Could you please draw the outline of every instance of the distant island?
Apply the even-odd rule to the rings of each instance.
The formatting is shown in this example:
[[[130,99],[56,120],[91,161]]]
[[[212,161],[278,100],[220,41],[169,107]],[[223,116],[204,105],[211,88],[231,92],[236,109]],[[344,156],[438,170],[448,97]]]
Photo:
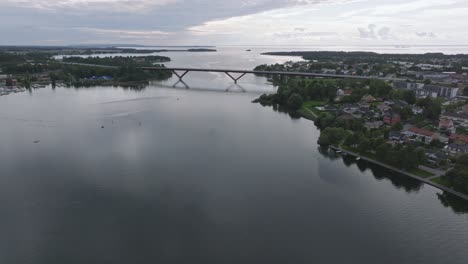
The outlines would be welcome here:
[[[23,88],[32,88],[47,84],[63,84],[69,86],[119,85],[123,85],[127,86],[144,84],[151,80],[161,80],[170,78],[172,75],[172,71],[144,71],[139,68],[152,66],[161,67],[165,67],[162,63],[171,61],[169,57],[152,55],[146,56],[119,56],[99,58],[100,57],[81,57],[72,55],[64,58],[62,61],[70,64],[64,64],[54,58],[57,53],[56,47],[50,48],[16,47],[12,48],[0,47],[0,95],[6,95],[13,92],[25,91]],[[89,64],[111,66],[116,68],[92,67],[78,64]],[[69,53],[77,53],[81,55],[81,49],[71,49]]]

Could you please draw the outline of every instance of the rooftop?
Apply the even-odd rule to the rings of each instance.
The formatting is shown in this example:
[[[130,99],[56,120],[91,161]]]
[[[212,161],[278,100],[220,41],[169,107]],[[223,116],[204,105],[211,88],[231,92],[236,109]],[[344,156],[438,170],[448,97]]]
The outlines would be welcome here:
[[[419,128],[415,127],[413,127],[409,129],[409,131],[416,134],[423,135],[428,137],[432,137],[435,133],[435,132]]]

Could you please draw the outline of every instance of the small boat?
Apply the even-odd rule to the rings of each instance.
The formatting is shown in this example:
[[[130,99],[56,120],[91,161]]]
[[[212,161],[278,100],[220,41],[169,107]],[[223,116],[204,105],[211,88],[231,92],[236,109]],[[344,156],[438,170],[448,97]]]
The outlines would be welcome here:
[[[339,154],[343,152],[339,150],[337,150],[337,151],[335,152]]]
[[[250,49],[245,50],[248,52],[249,52],[252,50]]]
[[[357,157],[356,160],[357,161],[361,160],[361,157]]]

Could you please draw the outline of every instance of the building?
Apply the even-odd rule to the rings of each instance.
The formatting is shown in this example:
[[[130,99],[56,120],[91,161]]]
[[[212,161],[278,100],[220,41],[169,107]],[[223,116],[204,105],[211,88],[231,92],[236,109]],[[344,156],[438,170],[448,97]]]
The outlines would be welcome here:
[[[442,151],[436,151],[428,149],[428,150],[425,151],[425,155],[430,166],[433,167],[438,167],[442,164],[446,163],[446,162],[448,158],[448,154]]]
[[[463,154],[468,154],[468,144],[460,144],[452,143],[448,145],[446,149],[449,154],[449,155],[453,156],[457,156]]]
[[[423,88],[424,84],[420,83],[414,83],[403,81],[396,81],[393,83],[393,87],[396,89],[409,90],[415,90]]]
[[[360,109],[360,106],[357,104],[344,104],[343,107],[343,112],[350,114],[351,114],[355,112]]]
[[[412,109],[412,111],[414,115],[423,114],[424,110],[423,108],[417,106],[413,106]]]
[[[440,97],[453,98],[457,97],[458,96],[459,88],[457,87],[438,87],[440,88],[439,95]]]
[[[406,140],[406,136],[400,132],[395,131],[391,131],[390,130],[388,139],[391,141],[392,141],[402,144],[400,143],[404,143]]]
[[[372,95],[366,95],[360,100],[363,102],[367,103],[371,103],[376,101],[376,97],[375,99]]]
[[[416,96],[422,98],[430,97],[433,98],[444,97],[449,98],[453,98],[457,97],[459,91],[459,87],[447,87],[443,86],[427,85],[423,85],[425,86],[416,90]]]
[[[391,107],[384,103],[379,103],[381,104],[377,105],[377,108],[382,112],[386,112],[392,110],[392,107]]]
[[[449,139],[451,143],[464,144],[468,144],[468,135],[453,134],[451,135],[450,135]]]
[[[463,112],[446,112],[442,114],[441,113],[441,118],[448,119],[452,120],[455,125],[455,126],[459,126],[468,127],[468,114],[464,114]]]
[[[454,134],[456,132],[456,128],[452,120],[443,118],[442,117],[439,121],[439,125],[438,127],[440,131],[449,132],[450,134]]]
[[[403,134],[407,136],[409,140],[414,141],[418,141],[422,142],[426,144],[430,144],[433,140],[439,140],[440,136],[438,133],[431,131],[415,127],[413,127],[403,132]]]
[[[372,122],[366,122],[364,126],[368,129],[370,130],[373,129],[378,129],[382,127],[384,123],[381,121],[376,121]]]
[[[394,125],[401,122],[401,118],[400,115],[393,113],[388,113],[384,115],[383,122],[388,125]]]
[[[14,79],[8,78],[10,79],[6,79],[5,82],[5,86],[9,87],[13,87],[17,86],[17,81],[18,80]]]

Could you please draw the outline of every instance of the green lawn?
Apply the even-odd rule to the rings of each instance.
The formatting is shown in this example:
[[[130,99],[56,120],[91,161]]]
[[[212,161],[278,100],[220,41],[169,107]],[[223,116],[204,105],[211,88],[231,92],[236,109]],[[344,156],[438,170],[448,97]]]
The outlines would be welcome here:
[[[428,172],[418,168],[415,169],[410,171],[410,173],[414,174],[420,177],[426,178],[430,177],[435,176],[435,174]]]
[[[305,103],[304,101],[303,107],[310,109],[311,110],[316,108],[314,107],[321,106],[325,106],[327,103],[324,101],[306,101]]]
[[[311,120],[316,120],[319,114],[303,106],[302,108],[297,111],[305,118]]]
[[[318,106],[322,106],[326,105],[326,102],[324,101],[308,101],[304,103],[301,108],[298,112],[304,117],[311,120],[315,120],[319,116],[321,112],[318,109],[314,108]]]
[[[432,181],[436,183],[447,187],[451,187],[451,185],[445,178],[444,180],[444,176],[440,176],[442,177],[438,177],[431,180]]]

